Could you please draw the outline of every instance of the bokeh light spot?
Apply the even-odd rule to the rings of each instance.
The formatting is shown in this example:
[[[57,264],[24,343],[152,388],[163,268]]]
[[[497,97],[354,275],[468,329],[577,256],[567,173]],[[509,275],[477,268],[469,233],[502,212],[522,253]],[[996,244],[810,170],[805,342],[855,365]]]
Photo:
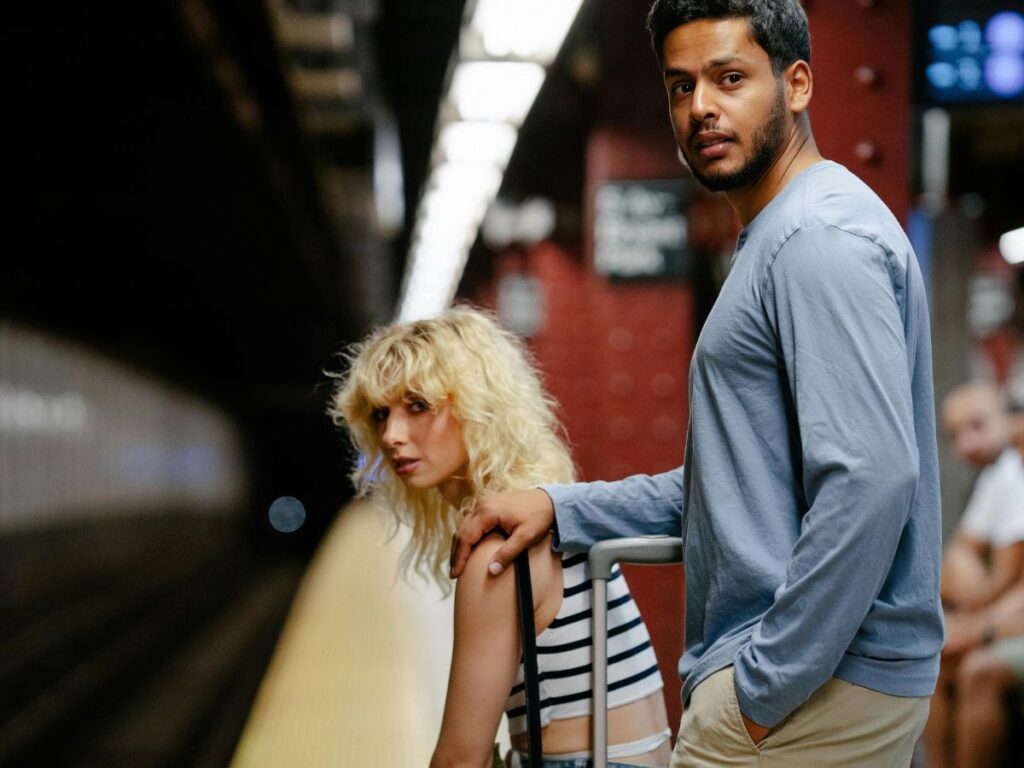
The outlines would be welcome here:
[[[283,533],[291,533],[297,530],[305,523],[306,511],[303,504],[296,498],[288,496],[278,497],[269,507],[269,522],[274,529]]]
[[[986,79],[991,90],[1000,96],[1007,97],[1017,97],[1024,91],[1024,60],[1018,55],[999,54],[989,58],[986,63]]]
[[[994,51],[1005,53],[1019,53],[1024,51],[1024,15],[1011,11],[1006,11],[997,14],[991,18],[986,26],[986,37],[990,48]]]

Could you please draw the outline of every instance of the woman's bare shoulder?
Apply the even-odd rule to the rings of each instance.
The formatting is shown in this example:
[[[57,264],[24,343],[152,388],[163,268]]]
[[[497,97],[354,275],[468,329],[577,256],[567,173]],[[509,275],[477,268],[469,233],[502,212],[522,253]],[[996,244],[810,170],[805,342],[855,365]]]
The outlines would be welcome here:
[[[465,576],[470,575],[476,578],[489,575],[488,567],[496,552],[505,541],[504,537],[497,531],[492,531],[481,539],[474,547],[467,561],[464,574],[459,578],[460,584]]]
[[[515,591],[514,568],[509,568],[498,576],[491,575],[489,568],[495,553],[505,540],[501,533],[493,532],[482,539],[474,548],[467,562],[465,570],[459,579],[456,589],[457,598],[460,593],[467,599],[493,599],[500,593],[514,595]],[[547,626],[553,619],[560,601],[562,590],[560,555],[551,551],[551,541],[549,537],[530,548],[530,568],[535,610],[538,614],[538,632]],[[556,603],[553,614],[550,608]]]

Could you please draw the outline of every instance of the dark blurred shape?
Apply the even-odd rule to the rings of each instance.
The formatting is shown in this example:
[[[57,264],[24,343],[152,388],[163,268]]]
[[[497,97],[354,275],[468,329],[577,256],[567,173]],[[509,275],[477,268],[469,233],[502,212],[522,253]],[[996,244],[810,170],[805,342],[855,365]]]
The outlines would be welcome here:
[[[238,545],[237,527],[226,519],[171,513],[147,518],[131,518],[44,529],[4,538],[0,560],[0,691],[0,764],[7,766],[220,766],[228,764],[300,574],[299,564],[257,556]]]
[[[228,760],[299,575],[300,564],[257,555],[243,529],[249,475],[235,424],[215,406],[87,349],[7,322],[0,322],[0,611],[0,765],[223,765]]]
[[[0,320],[0,525],[0,540],[14,532],[61,526],[83,521],[145,515],[171,508],[187,509],[193,516],[231,514],[243,510],[250,482],[238,428],[226,414],[212,404],[80,346]]]

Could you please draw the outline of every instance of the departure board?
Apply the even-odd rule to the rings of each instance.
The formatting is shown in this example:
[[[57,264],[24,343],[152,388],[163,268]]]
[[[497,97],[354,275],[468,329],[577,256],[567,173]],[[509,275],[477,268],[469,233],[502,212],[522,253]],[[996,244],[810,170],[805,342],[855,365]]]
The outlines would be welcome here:
[[[1024,4],[1017,2],[931,2],[919,3],[918,24],[918,101],[943,105],[1009,102],[1024,102]]]

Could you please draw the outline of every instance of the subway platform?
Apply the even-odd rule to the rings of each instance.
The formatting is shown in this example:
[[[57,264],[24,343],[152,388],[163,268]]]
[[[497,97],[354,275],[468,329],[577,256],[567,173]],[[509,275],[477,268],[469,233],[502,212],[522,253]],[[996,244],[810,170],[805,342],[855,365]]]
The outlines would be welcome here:
[[[402,767],[428,765],[435,744],[442,717],[452,645],[452,603],[434,585],[410,584],[397,575],[398,558],[406,540],[404,530],[391,539],[384,516],[366,503],[354,503],[340,514],[305,574],[231,764],[233,768],[347,766]],[[504,722],[498,742],[509,743]]]

